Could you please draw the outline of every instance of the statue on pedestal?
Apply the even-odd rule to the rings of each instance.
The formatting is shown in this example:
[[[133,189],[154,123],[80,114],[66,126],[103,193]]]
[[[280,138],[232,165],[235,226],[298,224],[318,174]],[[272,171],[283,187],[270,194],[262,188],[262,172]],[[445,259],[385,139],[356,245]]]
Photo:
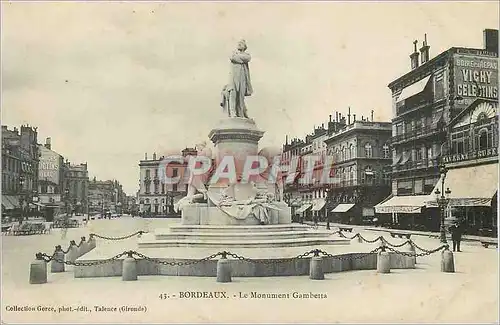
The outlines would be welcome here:
[[[221,95],[221,105],[224,112],[228,114],[229,117],[239,117],[248,118],[247,109],[245,103],[245,96],[251,96],[253,92],[253,88],[252,88],[248,63],[250,62],[251,58],[250,54],[246,52],[247,48],[245,40],[238,41],[237,50],[233,52],[230,58],[231,65],[228,85],[224,85]]]

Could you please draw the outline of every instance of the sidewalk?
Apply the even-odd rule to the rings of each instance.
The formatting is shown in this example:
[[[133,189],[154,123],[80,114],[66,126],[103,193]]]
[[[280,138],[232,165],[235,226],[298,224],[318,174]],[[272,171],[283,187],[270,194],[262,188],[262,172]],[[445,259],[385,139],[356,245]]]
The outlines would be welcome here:
[[[401,232],[408,233],[412,235],[423,236],[433,238],[439,238],[440,234],[439,232],[422,231],[412,230],[408,230],[394,229],[382,227],[375,227],[371,225],[349,225],[334,223],[330,223],[330,227],[352,227],[354,233],[356,228],[361,229],[365,231],[393,232]],[[468,241],[479,241],[477,242],[486,241],[493,241],[498,243],[498,238],[481,236],[469,235],[463,235],[461,240]],[[318,226],[326,227],[326,222],[318,222]],[[313,222],[307,221],[303,223],[310,225],[313,225]],[[452,238],[447,233],[447,237]]]

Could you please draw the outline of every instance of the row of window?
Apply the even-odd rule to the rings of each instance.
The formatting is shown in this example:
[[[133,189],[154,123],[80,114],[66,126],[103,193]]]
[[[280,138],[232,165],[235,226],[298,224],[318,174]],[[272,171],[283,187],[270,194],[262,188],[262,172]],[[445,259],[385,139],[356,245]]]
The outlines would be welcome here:
[[[351,144],[347,147],[343,146],[340,148],[334,148],[336,149],[330,148],[328,154],[334,156],[337,161],[343,161],[348,160],[353,158],[357,158],[357,147]],[[372,144],[368,142],[364,146],[364,158],[374,158],[374,153]],[[384,158],[390,158],[390,148],[388,144],[384,144],[380,150],[382,154],[381,157]]]
[[[172,177],[177,177],[178,175],[178,168],[172,168]],[[147,169],[146,172],[146,179],[151,179],[151,170],[149,169]],[[158,178],[159,174],[159,169],[157,168],[154,169],[154,177],[157,178]]]
[[[470,151],[478,150],[482,150],[498,146],[498,141],[495,137],[496,135],[493,131],[494,127],[490,126],[489,127],[485,127],[478,130],[466,130],[458,132],[452,134],[451,147],[451,154],[462,154],[466,153]]]
[[[395,134],[396,136],[400,135],[424,128],[432,125],[433,120],[432,116],[422,116],[410,121],[402,122],[396,124],[395,127]]]
[[[12,157],[3,156],[3,164],[2,169],[4,169],[9,172],[19,173],[21,170],[21,164],[20,160],[11,158]]]
[[[151,184],[144,184],[145,188],[144,193],[147,194],[151,194]],[[155,194],[159,194],[160,190],[160,184],[154,183],[154,192]],[[177,183],[173,183],[175,184],[172,184],[172,187],[171,191],[176,192],[177,192],[179,188]],[[161,184],[161,194],[165,194],[167,189],[166,188],[165,184]],[[187,191],[188,184],[185,185],[186,191]]]
[[[403,180],[395,181],[397,184],[397,195],[419,195],[430,194],[434,188],[435,184],[439,181],[439,177],[434,177],[427,178],[420,178],[408,180]]]

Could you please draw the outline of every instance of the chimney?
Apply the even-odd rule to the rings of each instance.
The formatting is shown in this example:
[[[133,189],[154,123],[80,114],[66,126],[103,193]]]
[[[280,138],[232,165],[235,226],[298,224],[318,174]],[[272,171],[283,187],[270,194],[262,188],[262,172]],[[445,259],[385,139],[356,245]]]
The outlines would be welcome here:
[[[147,157],[147,153],[145,153],[145,160],[149,159]]]
[[[51,150],[51,138],[49,137],[46,138],[45,148],[47,148],[47,149]]]
[[[498,45],[499,47],[498,39],[499,31],[494,29],[485,29],[483,32],[483,37],[484,49],[489,52],[499,53],[498,52]]]
[[[153,153],[153,160],[156,160],[156,153]]]
[[[286,135],[286,142],[285,142],[287,146],[288,144],[288,135]]]
[[[329,122],[332,122],[332,116],[330,113],[329,118]]]
[[[374,110],[371,110],[371,121],[374,122]]]
[[[324,123],[322,123],[321,126],[322,129],[324,129]]]
[[[351,122],[351,118],[350,107],[348,107],[348,123],[350,126]]]
[[[412,70],[417,68],[419,65],[419,53],[417,50],[417,45],[418,41],[416,40],[413,42],[414,46],[414,52],[410,55],[411,63],[411,68]]]
[[[356,114],[353,114],[353,122],[356,122]]]
[[[339,120],[338,112],[335,112],[336,116],[335,121],[338,122]]]
[[[428,46],[427,41],[426,34],[424,34],[424,39],[421,49],[420,47],[421,59],[421,63],[422,65],[428,61],[429,61],[429,50],[430,46]]]

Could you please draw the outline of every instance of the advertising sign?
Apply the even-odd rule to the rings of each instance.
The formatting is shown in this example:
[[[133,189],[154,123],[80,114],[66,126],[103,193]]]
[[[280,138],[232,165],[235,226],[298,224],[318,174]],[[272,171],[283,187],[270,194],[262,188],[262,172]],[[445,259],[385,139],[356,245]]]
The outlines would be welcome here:
[[[42,146],[40,146],[40,151],[41,155],[39,163],[39,181],[49,181],[55,184],[59,184],[60,160],[61,156],[57,153]]]
[[[460,96],[465,99],[469,97],[477,97],[493,99],[498,99],[498,59],[489,57],[481,57],[459,54],[461,55],[455,55],[454,60],[455,87],[456,95]]]

